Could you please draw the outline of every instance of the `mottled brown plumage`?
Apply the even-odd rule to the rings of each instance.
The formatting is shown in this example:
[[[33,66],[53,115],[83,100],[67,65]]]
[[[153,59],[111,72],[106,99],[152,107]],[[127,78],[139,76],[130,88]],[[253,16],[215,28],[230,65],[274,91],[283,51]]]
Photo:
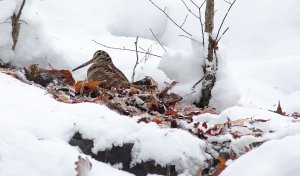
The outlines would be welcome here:
[[[87,75],[88,81],[102,81],[106,80],[106,87],[109,88],[114,87],[118,89],[121,87],[124,87],[130,84],[128,80],[124,74],[114,65],[111,58],[105,51],[99,50],[94,53],[93,58],[89,61],[79,66],[72,70],[73,71],[74,71],[81,68],[86,66],[92,63],[87,72]]]

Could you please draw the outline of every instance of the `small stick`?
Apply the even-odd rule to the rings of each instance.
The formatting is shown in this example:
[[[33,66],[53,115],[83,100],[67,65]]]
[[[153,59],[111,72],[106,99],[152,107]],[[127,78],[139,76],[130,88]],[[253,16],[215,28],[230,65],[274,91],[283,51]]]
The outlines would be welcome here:
[[[187,38],[200,44],[203,44],[201,42],[188,36],[184,35],[177,35],[181,37]]]
[[[164,50],[166,53],[167,51],[158,39],[150,27],[150,30],[152,34],[158,43]]]
[[[192,11],[187,5],[185,1],[183,0],[181,0],[185,6],[186,8],[189,12],[190,13],[195,17],[199,19],[199,16],[198,16],[194,13]],[[198,7],[197,6],[197,8],[198,8]]]
[[[188,17],[188,13],[185,17],[184,21],[183,22],[180,26],[181,26],[182,28],[185,23]]]
[[[224,35],[229,29],[229,27],[227,27],[226,30],[225,30],[217,41],[217,43],[221,40]]]
[[[205,77],[205,74],[201,79],[194,84],[192,88],[193,89],[200,83],[202,82]]]
[[[123,48],[113,47],[105,45],[94,40],[91,40],[97,44],[102,46],[106,48],[120,50],[130,51],[135,52],[137,51],[135,50],[131,49],[124,48],[126,47]],[[140,53],[146,54],[157,57],[161,58],[163,57],[155,54],[154,54],[142,51],[138,51],[136,52]]]
[[[190,0],[193,5],[198,8],[199,17],[198,18],[201,26],[202,38],[202,42],[203,48],[205,44],[204,37],[204,28],[203,27],[204,23],[202,21],[201,9],[204,4],[206,1],[207,0],[204,0],[200,6],[199,6],[192,0]]]
[[[134,42],[136,51],[136,62],[134,66],[132,76],[131,81],[134,82],[135,71],[137,66],[139,63],[138,48],[138,35],[136,38],[136,41]]]

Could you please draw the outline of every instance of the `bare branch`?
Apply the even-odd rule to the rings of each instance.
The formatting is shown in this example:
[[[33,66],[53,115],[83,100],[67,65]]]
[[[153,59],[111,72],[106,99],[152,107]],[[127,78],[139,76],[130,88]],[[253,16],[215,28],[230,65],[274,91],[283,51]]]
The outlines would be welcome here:
[[[138,48],[138,37],[137,35],[136,40],[134,43],[135,44],[136,58],[136,62],[134,66],[132,76],[131,81],[134,82],[135,71],[137,66],[139,63]]]
[[[185,17],[184,21],[183,22],[180,26],[181,26],[182,28],[185,23],[188,17],[188,13]]]
[[[164,50],[166,53],[167,51],[158,39],[150,27],[150,30],[152,34],[158,43]]]
[[[181,0],[185,6],[186,8],[189,12],[190,13],[195,17],[199,19],[199,16],[192,12],[193,11],[189,8],[184,0]],[[198,9],[198,6],[197,7]]]
[[[200,8],[201,9],[204,4],[205,4],[206,0],[204,0],[200,6],[199,6],[192,0],[190,0],[191,3],[199,9]]]
[[[203,44],[201,42],[188,36],[184,35],[177,35],[181,37],[187,38],[200,44]]]
[[[224,35],[229,29],[229,27],[227,27],[220,37],[217,41],[217,43],[221,40]]]
[[[202,40],[203,48],[205,44],[204,41],[205,43],[204,38],[204,32],[202,20],[201,10],[201,6],[198,10],[199,10],[199,17],[201,28],[202,36]],[[204,2],[205,2],[205,1],[204,0]]]
[[[192,89],[195,89],[196,86],[204,80],[205,76],[205,73],[204,76],[198,81],[193,85]]]
[[[218,30],[217,35],[215,40],[217,41],[220,31],[223,25],[225,20],[233,5],[235,4],[236,0],[235,0],[230,4],[230,8],[229,6],[228,10],[225,15]]]
[[[97,44],[102,46],[106,48],[118,50],[122,50],[136,52],[136,51],[136,50],[130,49],[124,48],[126,47],[121,48],[108,46],[98,42],[94,40],[91,40]],[[138,53],[148,54],[149,55],[161,58],[163,57],[155,54],[154,54],[142,51],[137,51]]]
[[[167,8],[164,8],[164,10],[162,9],[156,4],[151,0],[149,0],[155,7],[165,14],[168,19],[179,28],[184,32],[190,36],[192,36],[192,34],[191,34],[184,29],[179,25],[166,13],[165,9]]]
[[[206,1],[207,0],[204,0],[200,6],[199,6],[192,0],[190,0],[191,3],[196,7],[197,7],[199,15],[200,16],[198,16],[193,13],[192,12],[190,8],[188,7],[184,1],[185,0],[182,0],[182,1],[190,13],[194,15],[194,16],[198,18],[201,26],[202,38],[202,42],[203,48],[205,44],[204,37],[204,32],[203,25],[204,25],[202,21],[201,7],[203,6]]]
[[[225,2],[231,5],[232,3],[226,0],[222,0]]]

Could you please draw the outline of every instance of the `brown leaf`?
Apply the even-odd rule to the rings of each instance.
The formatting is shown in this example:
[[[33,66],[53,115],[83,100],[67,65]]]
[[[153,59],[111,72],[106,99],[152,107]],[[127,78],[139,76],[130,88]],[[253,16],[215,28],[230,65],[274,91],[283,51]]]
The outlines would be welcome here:
[[[77,93],[81,93],[80,92],[82,88],[83,85],[84,87],[84,91],[82,92],[86,93],[90,93],[94,91],[99,90],[97,89],[107,81],[86,81],[88,82],[81,81],[77,81],[75,85],[75,90]]]
[[[163,118],[161,117],[156,117],[152,119],[152,122],[154,122],[158,124],[161,124],[163,120]]]
[[[227,154],[220,154],[219,158],[217,158],[219,161],[218,166],[217,164],[216,169],[213,175],[214,176],[219,176],[221,173],[226,167],[226,163],[230,156]]]
[[[49,70],[47,71],[55,76],[53,77],[59,78],[62,74],[66,80],[67,83],[72,86],[75,84],[75,81],[73,77],[71,72],[68,70],[60,70],[52,69],[54,70]]]
[[[165,96],[169,90],[173,88],[178,82],[174,81],[172,83],[168,85],[159,93],[158,97],[161,98]]]
[[[145,101],[149,110],[154,110],[154,111],[158,110],[159,104],[159,99],[154,95],[148,95],[150,96],[146,96],[146,100]]]
[[[201,122],[197,122],[195,123],[194,124],[194,128],[198,128],[198,127],[200,123]]]
[[[174,115],[176,112],[172,110],[168,109],[167,111],[166,109],[164,114],[168,116]]]
[[[206,122],[205,121],[202,125],[202,127],[207,128],[208,127]]]
[[[76,168],[75,166],[75,171],[77,172],[76,176],[88,176],[92,168],[92,164],[91,163],[87,157],[85,159],[80,156],[78,156],[78,161],[75,162]]]
[[[285,112],[284,113],[281,107],[280,102],[279,100],[278,105],[276,111],[272,111],[272,112],[285,116],[288,114]]]

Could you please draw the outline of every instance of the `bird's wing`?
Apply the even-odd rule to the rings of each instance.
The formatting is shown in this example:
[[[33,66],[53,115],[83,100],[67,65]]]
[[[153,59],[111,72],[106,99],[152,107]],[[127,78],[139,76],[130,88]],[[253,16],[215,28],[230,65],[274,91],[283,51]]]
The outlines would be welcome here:
[[[128,81],[125,75],[117,68],[113,65],[111,64],[95,63],[97,64],[93,64],[88,70],[88,72],[91,76],[93,74],[94,80],[95,78],[98,80],[105,80],[110,81],[114,80],[123,81]]]

